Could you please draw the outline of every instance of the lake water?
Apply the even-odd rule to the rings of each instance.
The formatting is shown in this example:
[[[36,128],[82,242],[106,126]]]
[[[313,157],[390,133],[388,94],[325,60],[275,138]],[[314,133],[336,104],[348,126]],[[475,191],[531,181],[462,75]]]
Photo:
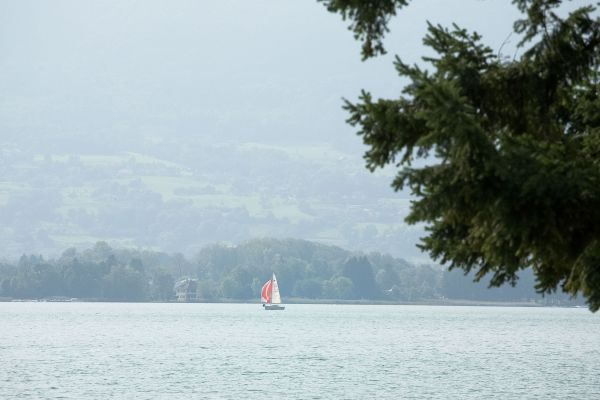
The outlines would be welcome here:
[[[600,314],[592,314],[586,309],[476,307],[315,305],[288,305],[284,312],[265,312],[259,305],[241,304],[23,303],[0,303],[0,399],[69,399],[382,399],[600,399]]]

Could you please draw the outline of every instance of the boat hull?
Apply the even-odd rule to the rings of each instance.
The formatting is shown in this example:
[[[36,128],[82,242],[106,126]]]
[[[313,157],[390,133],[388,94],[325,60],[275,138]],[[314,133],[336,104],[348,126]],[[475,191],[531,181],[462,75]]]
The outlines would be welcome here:
[[[285,307],[280,305],[274,304],[263,304],[263,308],[266,310],[284,310],[285,308]]]

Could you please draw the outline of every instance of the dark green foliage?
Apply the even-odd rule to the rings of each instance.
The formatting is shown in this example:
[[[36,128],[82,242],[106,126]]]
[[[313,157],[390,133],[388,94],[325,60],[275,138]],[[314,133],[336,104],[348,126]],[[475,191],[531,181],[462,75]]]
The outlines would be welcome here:
[[[446,271],[443,275],[440,289],[442,296],[452,299],[483,300],[497,301],[509,298],[515,300],[520,300],[525,301],[535,297],[534,282],[534,276],[530,269],[520,274],[519,284],[514,287],[507,285],[499,287],[490,288],[483,282],[472,283],[473,278],[472,274],[466,278],[462,272],[458,270]]]
[[[0,264],[0,297],[7,297],[31,299],[60,297],[93,300],[145,301],[150,300],[172,300],[174,296],[174,280],[172,271],[162,267],[161,263],[171,264],[171,269],[179,269],[181,259],[177,256],[168,256],[157,252],[153,257],[151,252],[120,249],[115,249],[100,241],[95,247],[79,253],[74,247],[65,251],[58,260],[45,261],[41,256],[22,256],[17,265]]]
[[[175,294],[174,289],[175,282],[173,276],[164,269],[160,269],[155,272],[152,281],[153,295],[153,299],[158,300],[164,301],[168,301],[173,299]]]
[[[225,277],[221,284],[221,293],[222,297],[234,299],[248,299],[252,298],[252,294],[253,292],[251,286],[252,282],[252,278],[247,269],[240,267],[236,267]]]
[[[212,300],[219,297],[220,295],[217,290],[215,286],[210,283],[212,282],[204,281],[199,281],[197,287],[197,297],[202,300]],[[255,297],[258,298],[258,295]]]
[[[105,298],[128,301],[140,301],[146,299],[146,283],[143,274],[128,266],[115,265],[111,269],[110,273],[103,277],[104,291]]]
[[[357,298],[372,299],[379,298],[380,294],[375,282],[372,266],[366,256],[361,256],[359,257],[350,257],[344,264],[342,270],[342,275],[350,279],[353,285],[354,296]]]
[[[103,296],[103,276],[109,272],[113,263],[108,263],[100,265],[89,262],[80,262],[78,258],[75,258],[62,266],[62,274],[65,284],[65,295],[69,297],[74,297],[79,298],[83,297],[90,298],[99,298]]]
[[[293,295],[297,297],[311,298],[312,299],[320,298],[322,294],[323,286],[321,282],[314,278],[312,279],[305,279],[297,281],[294,286]]]
[[[365,155],[367,167],[372,170],[394,163],[401,169],[392,184],[396,191],[408,186],[416,197],[407,222],[428,222],[428,233],[420,245],[435,259],[474,274],[476,281],[490,273],[490,285],[515,284],[518,270],[532,268],[536,278],[536,289],[542,293],[551,293],[559,287],[574,296],[581,292],[593,312],[600,308],[600,87],[599,75],[600,45],[600,20],[591,5],[579,8],[563,18],[555,11],[561,0],[514,0],[526,17],[515,23],[515,31],[522,35],[522,56],[505,60],[482,43],[480,36],[455,26],[450,29],[430,24],[423,43],[438,55],[423,59],[432,66],[428,69],[405,64],[397,57],[396,66],[399,75],[410,80],[399,99],[375,101],[369,93],[363,92],[358,103],[346,102],[345,108],[350,114],[349,123],[359,128],[359,133],[369,148]],[[364,41],[380,43],[385,31],[386,17],[393,16],[398,3],[391,11],[389,2],[366,5],[361,2],[329,2],[329,9],[352,19],[361,32],[370,32],[372,36],[360,36]],[[426,159],[423,167],[412,166],[416,159]],[[365,12],[379,17],[375,19],[365,17]]]
[[[449,279],[440,269],[427,266],[415,266],[401,259],[377,253],[358,255],[342,249],[301,240],[262,239],[250,241],[238,246],[211,246],[199,252],[196,269],[183,256],[127,249],[115,249],[105,244],[80,252],[74,249],[66,250],[58,260],[46,260],[38,256],[23,256],[16,265],[0,264],[0,297],[24,298],[28,299],[61,297],[103,301],[175,301],[174,285],[185,278],[193,278],[198,299],[211,301],[223,299],[258,301],[261,287],[274,271],[277,275],[283,301],[292,297],[313,299],[349,300],[423,301],[441,298],[491,300],[523,300],[521,292],[499,290],[488,294],[460,274]],[[535,300],[534,293],[529,293],[526,300]],[[141,263],[135,260],[142,260],[143,268],[133,268]],[[525,275],[525,284],[532,280]],[[556,301],[565,302],[560,296]],[[189,273],[196,270],[198,274]]]
[[[237,247],[213,245],[202,249],[197,258],[198,267],[197,269],[200,282],[213,287],[221,287],[221,296],[238,299],[259,298],[260,289],[265,281],[269,279],[274,271],[277,275],[279,286],[282,296],[320,297],[320,290],[310,280],[317,282],[323,282],[331,277],[338,270],[344,259],[348,257],[348,252],[337,247],[327,246],[300,240],[291,240],[260,239],[249,241]],[[240,280],[240,270],[246,271],[248,275],[243,275]],[[240,288],[238,282],[243,280],[243,288]],[[231,278],[235,270],[236,278]],[[301,284],[296,283],[305,280],[309,280]]]
[[[142,261],[138,258],[132,258],[129,263],[129,267],[136,271],[141,273],[144,272],[144,266]]]
[[[40,257],[23,255],[20,259],[17,267],[14,271],[15,275],[12,279],[3,279],[3,291],[8,294],[12,293],[22,297],[32,297],[37,295],[38,293],[43,296],[52,296],[57,295],[63,291],[63,284],[58,273],[47,263]]]
[[[345,300],[352,299],[356,299],[356,297],[353,283],[349,278],[342,276],[338,276],[324,283],[323,294],[324,298],[329,299],[341,299]]]
[[[385,54],[385,50],[382,42],[383,35],[388,31],[387,24],[390,18],[396,14],[396,10],[408,4],[409,0],[318,0],[326,5],[328,10],[334,12],[339,12],[344,19],[349,19],[352,21],[349,29],[352,30],[356,39],[363,41],[362,52],[363,59],[369,58],[379,54]]]

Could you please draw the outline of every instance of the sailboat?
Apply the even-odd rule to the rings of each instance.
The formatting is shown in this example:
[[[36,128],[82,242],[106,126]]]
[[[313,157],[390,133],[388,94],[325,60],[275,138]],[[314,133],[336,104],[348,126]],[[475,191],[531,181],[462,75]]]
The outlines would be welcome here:
[[[268,280],[263,286],[261,292],[261,301],[265,310],[283,310],[286,308],[280,305],[281,303],[281,299],[276,277],[274,273],[273,274],[272,279]]]

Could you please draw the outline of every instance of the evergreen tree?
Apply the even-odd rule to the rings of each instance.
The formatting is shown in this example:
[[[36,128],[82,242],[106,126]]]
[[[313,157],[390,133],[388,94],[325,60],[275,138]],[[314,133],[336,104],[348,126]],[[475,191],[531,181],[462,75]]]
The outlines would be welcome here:
[[[359,257],[353,256],[346,261],[343,266],[343,275],[351,280],[353,285],[355,295],[357,298],[372,299],[379,298],[380,296],[379,291],[375,282],[372,266],[366,256],[361,256]]]
[[[600,20],[591,2],[562,17],[557,10],[562,0],[512,0],[525,16],[513,26],[522,39],[520,56],[507,60],[482,43],[481,37],[455,25],[450,28],[430,24],[424,43],[438,55],[423,59],[431,65],[428,69],[406,64],[398,57],[395,64],[399,75],[410,80],[399,99],[375,99],[363,90],[358,103],[346,102],[349,120],[369,147],[365,155],[367,166],[371,171],[393,163],[401,168],[392,184],[395,189],[410,188],[416,198],[407,221],[428,223],[427,234],[420,246],[435,259],[474,274],[476,280],[491,273],[490,285],[515,284],[520,270],[532,267],[536,277],[536,289],[545,294],[560,288],[572,295],[582,293],[592,311],[600,309]],[[329,9],[349,19],[356,38],[363,41],[363,59],[384,53],[382,42],[389,18],[409,0],[322,0]],[[421,167],[413,166],[416,159],[425,159]]]

